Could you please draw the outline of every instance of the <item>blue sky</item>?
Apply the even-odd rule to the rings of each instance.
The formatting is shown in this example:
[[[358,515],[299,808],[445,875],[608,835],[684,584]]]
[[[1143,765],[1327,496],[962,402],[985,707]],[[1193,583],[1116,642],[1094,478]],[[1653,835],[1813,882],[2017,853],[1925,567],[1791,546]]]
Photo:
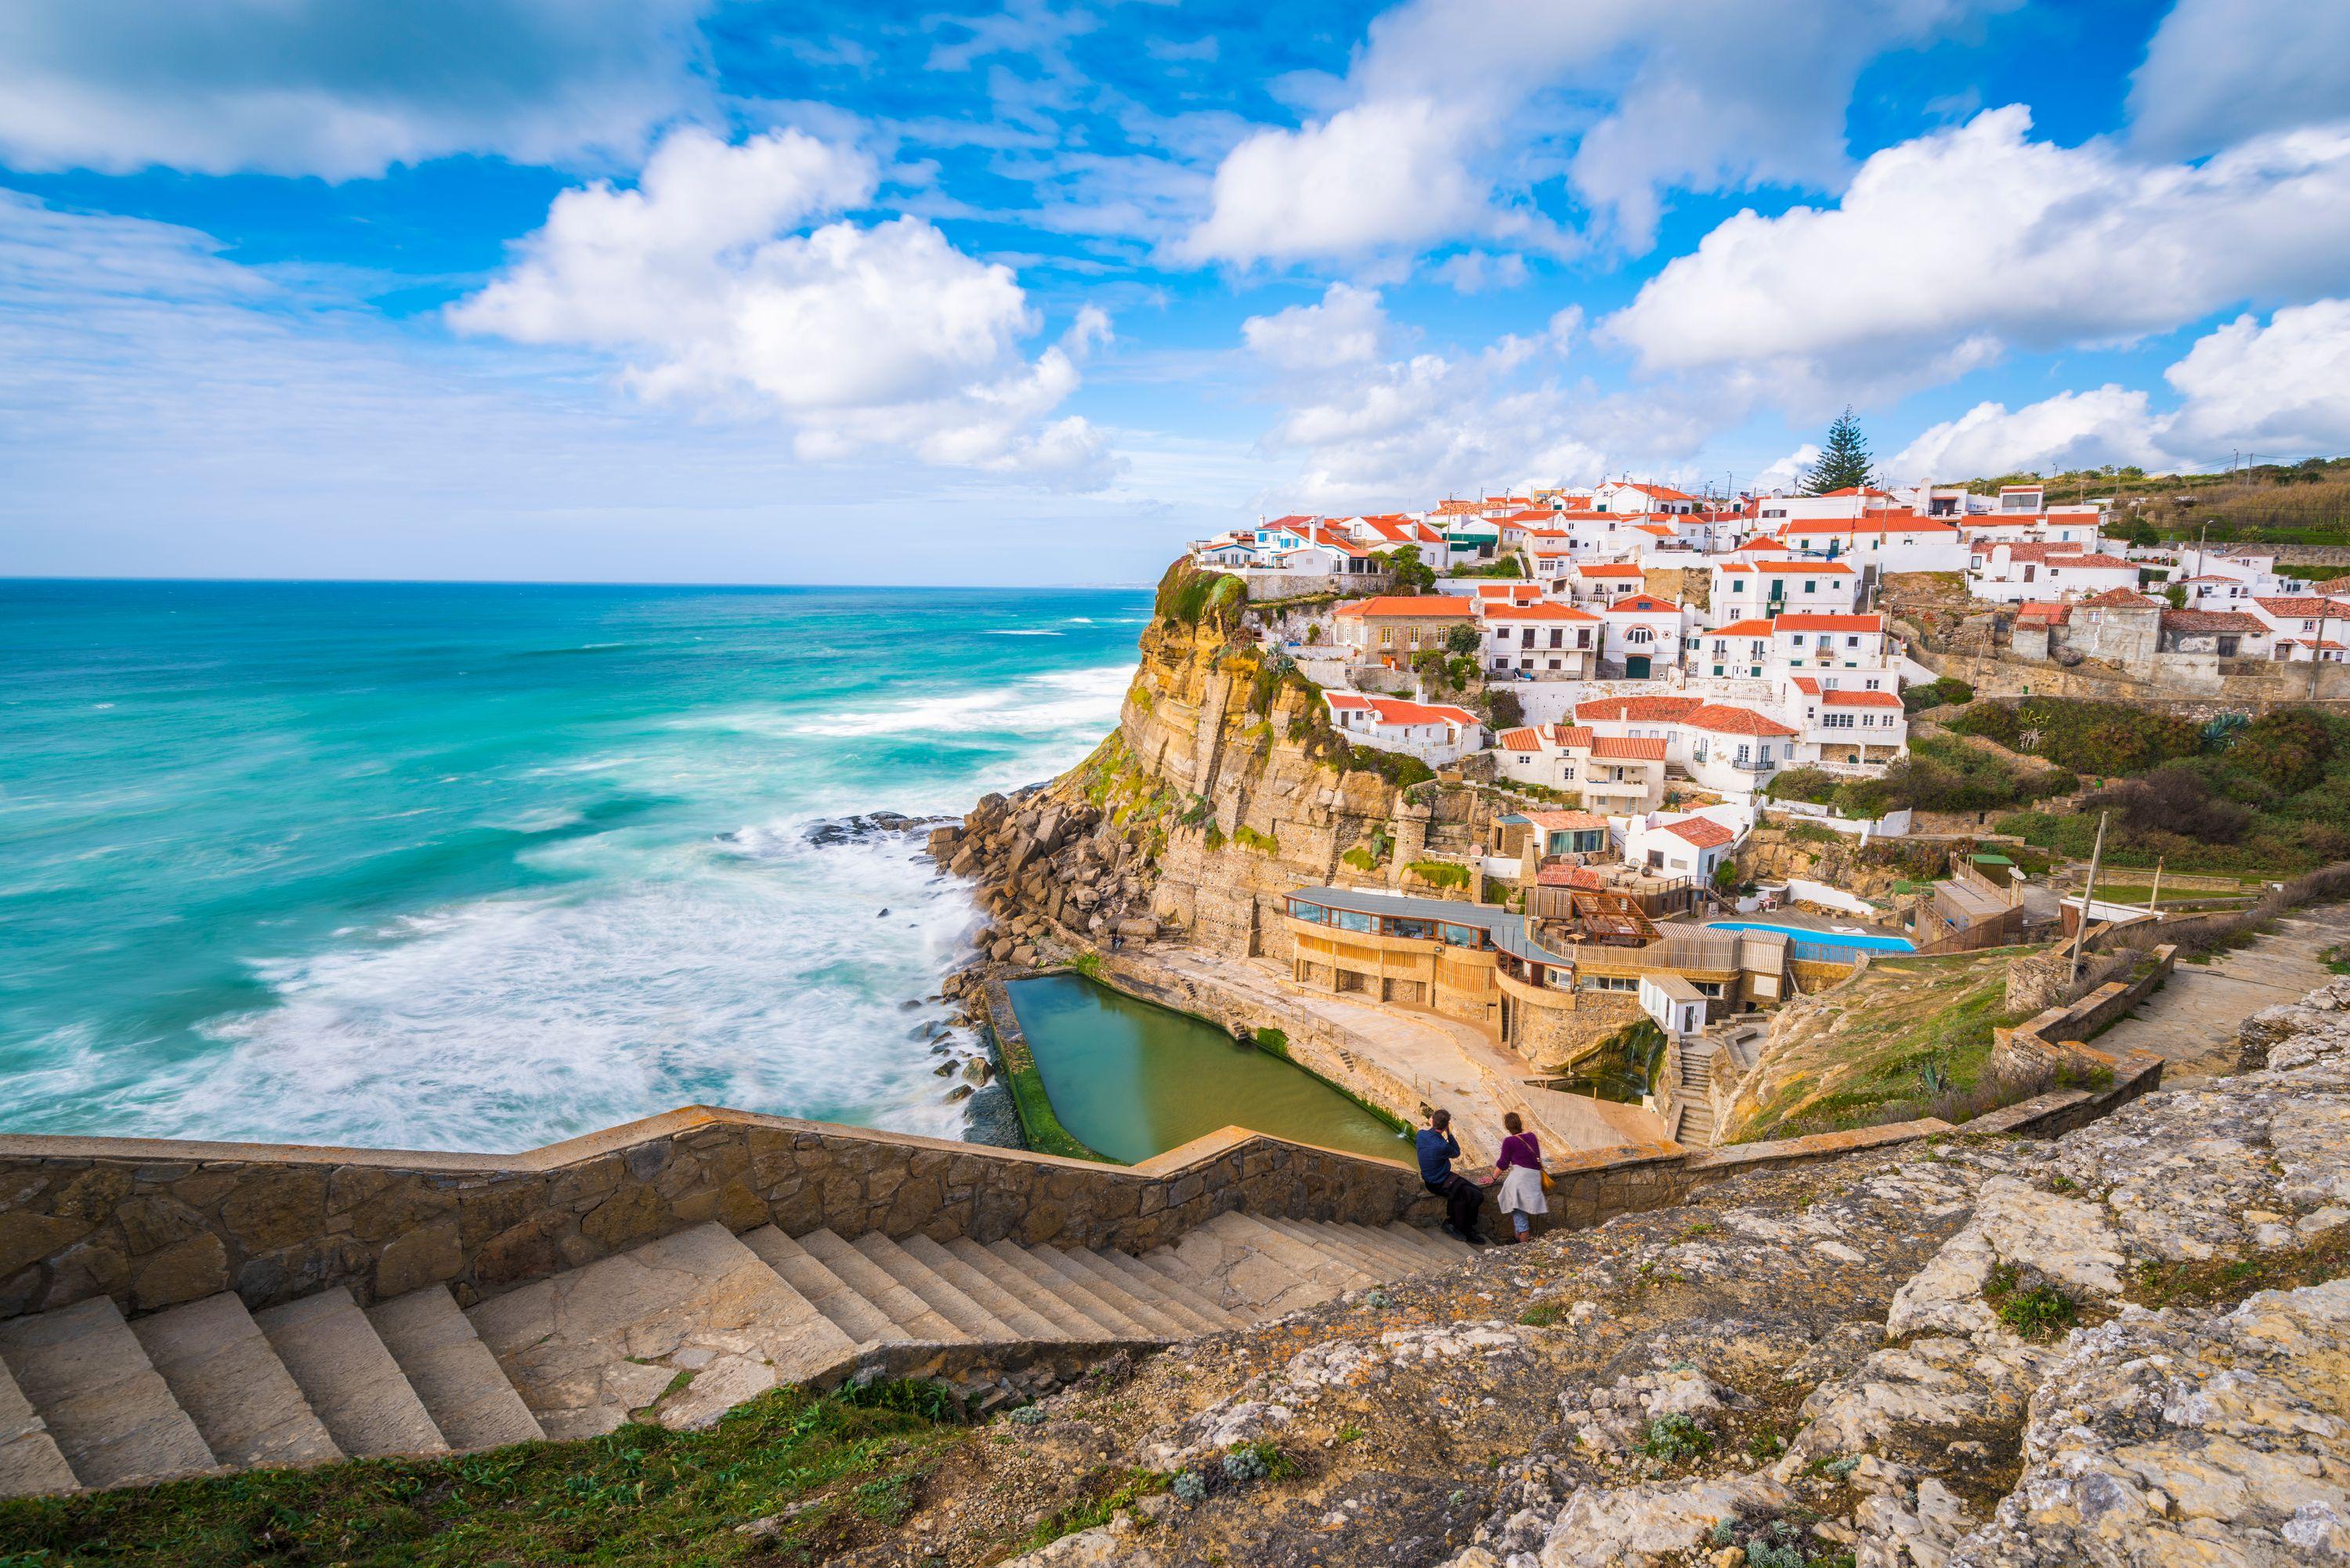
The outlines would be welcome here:
[[[661,0],[425,0],[367,8],[312,0],[19,0],[0,20],[0,573],[1003,584],[1145,580],[1181,541],[1265,512],[1409,507],[1460,491],[1631,474],[1720,484],[1788,475],[1838,408],[1854,405],[1897,480],[2110,462],[2159,470],[2350,451],[2350,5],[2326,0],[1404,0],[1404,4],[1035,4],[969,9]]]

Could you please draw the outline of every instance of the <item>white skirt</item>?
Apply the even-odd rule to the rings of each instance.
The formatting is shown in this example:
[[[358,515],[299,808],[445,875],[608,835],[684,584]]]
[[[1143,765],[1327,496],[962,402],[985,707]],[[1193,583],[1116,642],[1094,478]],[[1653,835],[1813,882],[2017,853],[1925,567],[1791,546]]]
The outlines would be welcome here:
[[[1505,1213],[1543,1214],[1548,1212],[1538,1170],[1524,1167],[1511,1167],[1500,1185],[1497,1201],[1499,1209]]]

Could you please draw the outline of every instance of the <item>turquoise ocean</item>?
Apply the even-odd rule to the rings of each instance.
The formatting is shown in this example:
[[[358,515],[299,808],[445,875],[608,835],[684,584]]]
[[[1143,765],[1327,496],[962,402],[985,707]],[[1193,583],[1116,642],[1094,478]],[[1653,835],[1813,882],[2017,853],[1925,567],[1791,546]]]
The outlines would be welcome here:
[[[983,793],[1041,781],[1082,757],[1114,723],[1149,602],[1146,592],[0,581],[0,1129],[514,1151],[692,1102],[953,1136],[962,1124],[923,1033],[946,1011],[926,1002],[977,919],[968,896],[899,835],[817,844],[809,830],[853,813],[956,814]]]

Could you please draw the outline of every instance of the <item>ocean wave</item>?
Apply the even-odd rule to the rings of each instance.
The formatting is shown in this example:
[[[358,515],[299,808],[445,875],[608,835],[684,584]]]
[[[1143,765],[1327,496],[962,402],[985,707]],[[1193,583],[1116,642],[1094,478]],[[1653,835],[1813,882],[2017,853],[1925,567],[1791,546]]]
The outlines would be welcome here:
[[[955,1137],[962,1117],[916,1029],[948,1019],[942,1003],[903,1004],[929,993],[977,918],[962,889],[937,876],[913,843],[895,839],[793,852],[789,830],[764,824],[761,856],[648,861],[637,881],[575,898],[494,898],[408,919],[312,955],[255,965],[275,1004],[203,1026],[219,1048],[170,1066],[126,1074],[127,1056],[67,1042],[13,1085],[16,1098],[71,1106],[75,1123],[129,1133],[511,1152],[696,1102]],[[53,1121],[35,1112],[14,1125]]]
[[[935,732],[946,734],[993,730],[1024,736],[1104,728],[1115,720],[1136,666],[1121,665],[1035,675],[1007,684],[836,711],[793,724],[792,734],[838,737]]]
[[[1059,630],[1048,628],[987,628],[986,635],[1011,637],[1055,637],[1063,635]]]

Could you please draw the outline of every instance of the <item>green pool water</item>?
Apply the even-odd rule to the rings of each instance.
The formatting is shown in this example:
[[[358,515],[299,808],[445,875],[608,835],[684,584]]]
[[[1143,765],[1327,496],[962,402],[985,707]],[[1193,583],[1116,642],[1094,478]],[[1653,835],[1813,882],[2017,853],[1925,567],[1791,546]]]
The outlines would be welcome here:
[[[1310,1074],[1268,1053],[1243,1044],[1201,1021],[1133,999],[1071,973],[1014,981],[1006,990],[1055,1115],[1071,1134],[1104,1156],[1134,1164],[1228,1125],[1239,1125],[1263,1133],[1397,1161],[1409,1158],[1409,1141],[1352,1100]]]

